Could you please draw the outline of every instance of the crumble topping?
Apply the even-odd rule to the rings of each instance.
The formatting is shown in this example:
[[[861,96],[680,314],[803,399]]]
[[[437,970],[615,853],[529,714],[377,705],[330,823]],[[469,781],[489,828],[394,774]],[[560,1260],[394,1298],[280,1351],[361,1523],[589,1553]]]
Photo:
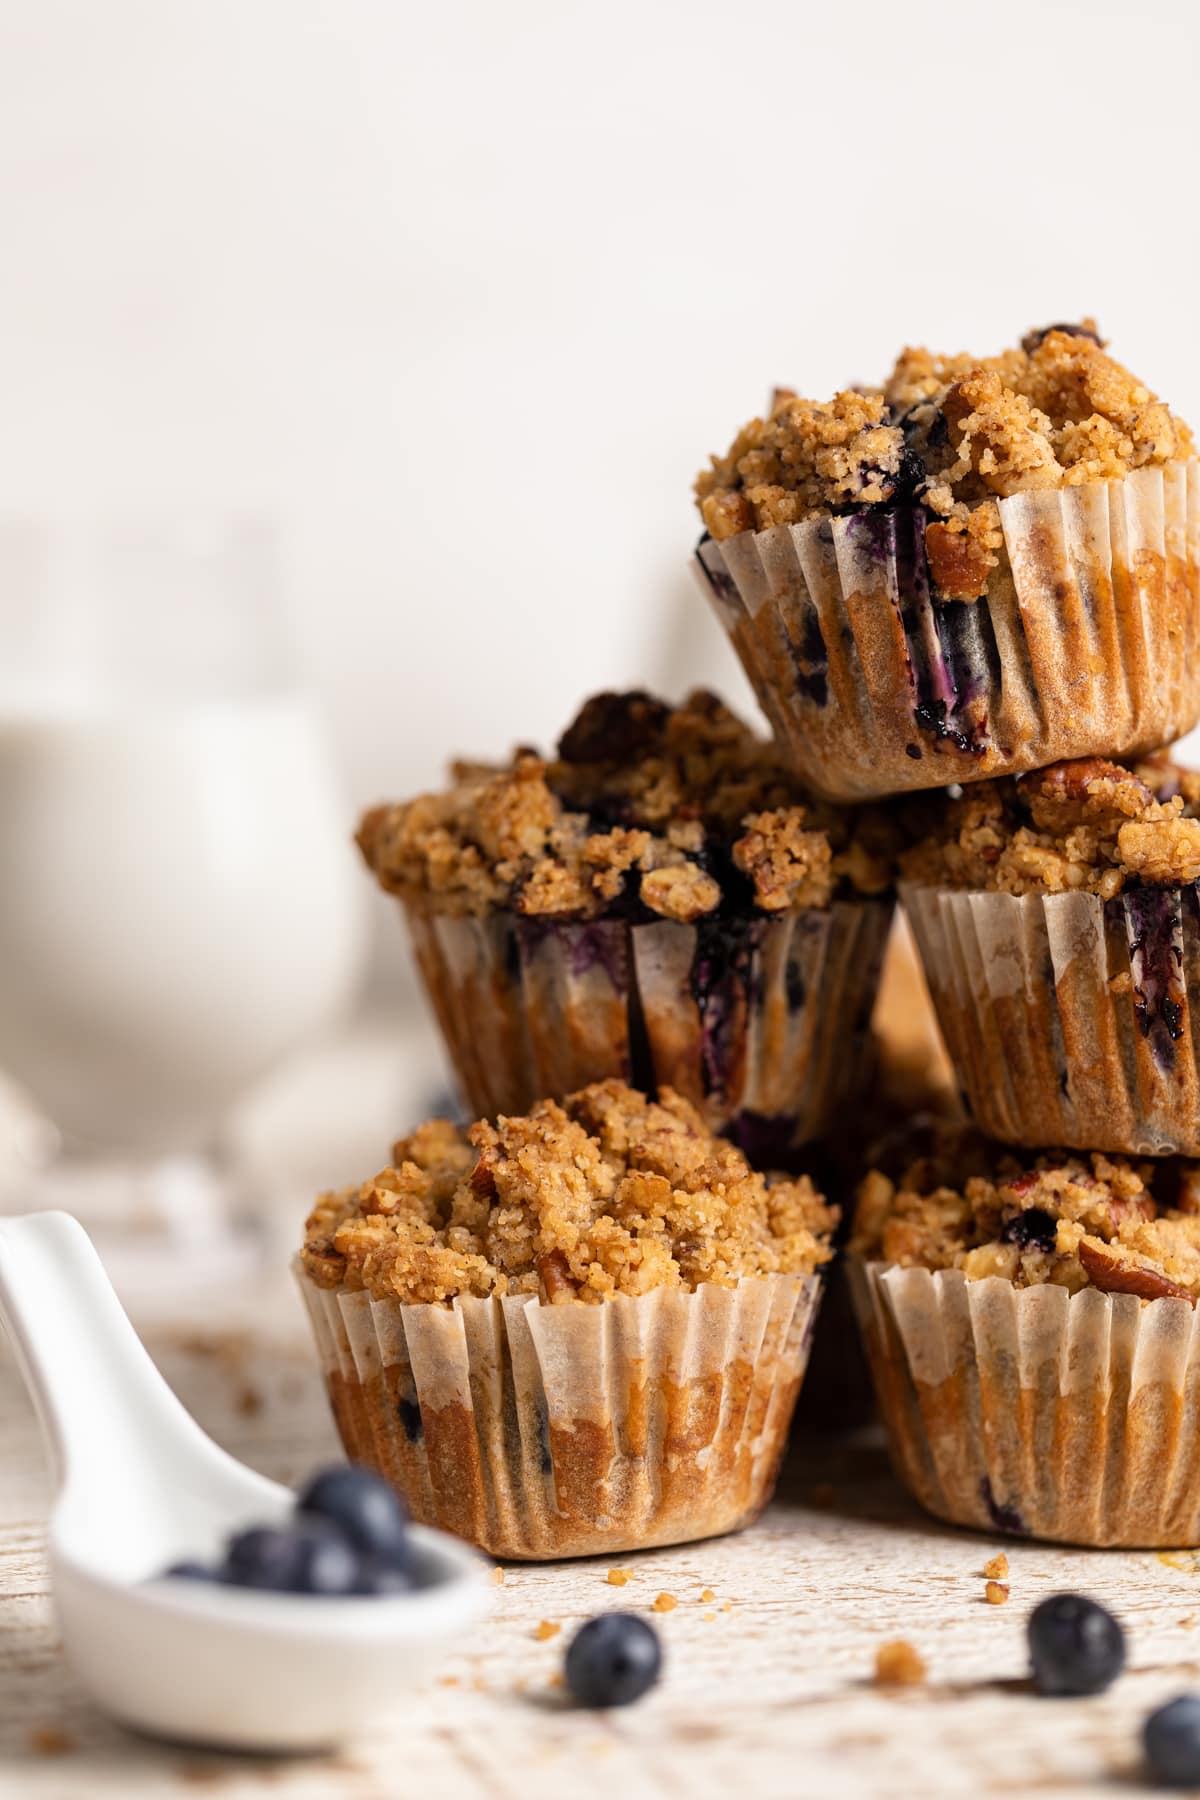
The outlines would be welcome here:
[[[600,694],[587,701],[550,760],[522,747],[504,769],[456,764],[450,790],[369,811],[360,824],[357,843],[384,889],[448,912],[480,914],[507,907],[529,916],[589,919],[613,913],[690,921],[728,906],[773,912],[827,906],[838,891],[881,894],[892,882],[893,830],[879,809],[839,810],[804,793],[777,748],[757,736],[712,694],[698,689],[676,708],[639,691]]]
[[[998,1150],[966,1130],[955,1141],[945,1138],[930,1155],[918,1158],[895,1180],[874,1169],[859,1188],[851,1252],[861,1258],[930,1269],[961,1269],[970,1280],[997,1275],[1020,1287],[1053,1283],[1075,1292],[1090,1284],[1101,1291],[1131,1293],[1146,1299],[1181,1295],[1193,1302],[1200,1293],[1200,1164],[1178,1160],[1136,1161],[1127,1157],[1049,1152],[1031,1161]]]
[[[771,1179],[755,1172],[734,1145],[709,1133],[693,1107],[668,1088],[655,1103],[617,1080],[591,1085],[559,1102],[541,1101],[524,1116],[477,1122],[465,1134],[443,1119],[429,1122],[394,1147],[394,1164],[358,1188],[322,1196],[307,1223],[302,1257],[307,1274],[322,1287],[366,1288],[374,1297],[443,1304],[458,1295],[536,1294],[543,1303],[598,1302],[616,1294],[638,1295],[662,1286],[692,1291],[704,1281],[732,1287],[743,1276],[779,1272],[810,1273],[829,1259],[838,1209],[826,1204],[808,1177]]]
[[[1190,430],[1131,373],[1108,355],[1093,320],[1056,325],[1028,333],[1019,347],[992,357],[941,356],[919,348],[905,348],[882,388],[842,391],[825,405],[777,389],[768,418],[752,420],[697,479],[696,496],[706,529],[715,539],[868,506],[922,504],[931,515],[925,542],[931,574],[944,598],[972,599],[983,593],[1002,541],[996,500],[1024,491],[1121,478],[1133,469],[1187,457],[1194,450]]]
[[[933,796],[912,802],[912,821],[924,820],[929,833],[899,857],[902,872],[908,879],[930,884],[1019,894],[1082,891],[1110,899],[1130,885],[1177,886],[1200,881],[1200,773],[1172,765],[1163,752],[1131,766],[1094,758],[1063,762],[1024,776],[974,783],[957,798]]]

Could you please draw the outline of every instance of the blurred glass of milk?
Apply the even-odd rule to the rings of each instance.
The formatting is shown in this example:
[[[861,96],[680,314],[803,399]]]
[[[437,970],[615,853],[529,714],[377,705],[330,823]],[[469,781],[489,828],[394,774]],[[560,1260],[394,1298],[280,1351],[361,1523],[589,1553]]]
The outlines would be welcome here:
[[[147,1160],[201,1150],[212,1142],[230,1108],[286,1053],[330,1023],[353,995],[362,963],[364,922],[346,820],[316,709],[296,677],[280,615],[275,551],[270,531],[256,523],[47,526],[0,519],[0,1065],[30,1092],[73,1153],[116,1152]]]

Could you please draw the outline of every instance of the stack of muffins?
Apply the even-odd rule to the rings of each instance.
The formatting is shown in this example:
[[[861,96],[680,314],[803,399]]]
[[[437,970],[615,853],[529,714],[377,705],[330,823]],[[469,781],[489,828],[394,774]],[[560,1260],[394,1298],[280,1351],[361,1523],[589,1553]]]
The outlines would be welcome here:
[[[905,351],[887,384],[815,404],[784,391],[700,480],[702,578],[775,732],[764,743],[707,693],[673,707],[642,692],[594,697],[547,757],[523,748],[505,766],[457,765],[448,791],[367,814],[358,837],[369,867],[405,911],[421,972],[476,1125],[427,1124],[396,1146],[392,1167],[360,1187],[324,1197],[309,1221],[300,1274],[347,1451],[395,1479],[417,1514],[508,1556],[589,1554],[706,1536],[750,1519],[769,1496],[799,1386],[838,1215],[804,1172],[822,1138],[872,1135],[870,1020],[897,874],[946,1042],[977,1127],[892,1151],[863,1183],[850,1251],[851,1283],[898,1470],[928,1508],[958,1522],[1092,1543],[1178,1544],[1200,1541],[1200,1353],[1192,1354],[1200,1233],[1200,1105],[1190,994],[1200,975],[1200,783],[1160,752],[1200,719],[1200,473],[1186,427],[1105,352],[1089,323],[1048,329],[990,360]]]

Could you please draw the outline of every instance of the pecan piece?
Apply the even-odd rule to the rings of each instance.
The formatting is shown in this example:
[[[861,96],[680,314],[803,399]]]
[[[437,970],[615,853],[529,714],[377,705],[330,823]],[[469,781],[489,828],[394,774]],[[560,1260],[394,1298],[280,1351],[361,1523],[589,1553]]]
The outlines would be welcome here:
[[[569,1265],[565,1254],[557,1249],[538,1258],[536,1262],[537,1273],[546,1293],[547,1300],[551,1303],[561,1300],[575,1300],[577,1289],[571,1277]]]
[[[1147,1266],[1126,1264],[1101,1240],[1085,1237],[1078,1246],[1079,1259],[1092,1284],[1103,1292],[1129,1293],[1146,1300],[1174,1297],[1184,1298],[1194,1306],[1196,1297],[1161,1271]]]

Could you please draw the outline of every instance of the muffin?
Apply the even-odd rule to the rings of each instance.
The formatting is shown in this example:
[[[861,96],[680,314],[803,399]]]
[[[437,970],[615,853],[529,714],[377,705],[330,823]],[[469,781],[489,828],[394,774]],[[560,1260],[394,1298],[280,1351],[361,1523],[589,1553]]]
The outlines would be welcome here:
[[[897,1473],[927,1510],[957,1524],[1087,1545],[1163,1547],[1200,1544],[1200,1361],[1194,1301],[1200,1292],[1200,1165],[1175,1161],[1152,1163],[1058,1151],[1024,1160],[981,1140],[958,1139],[913,1164],[896,1182],[876,1171],[861,1186],[851,1250],[851,1285]]]
[[[501,769],[459,764],[449,790],[368,813],[358,841],[379,882],[402,902],[422,975],[472,1113],[519,1113],[538,1100],[611,1076],[682,1093],[765,1166],[786,1166],[795,1148],[819,1135],[868,1074],[867,1031],[892,907],[893,847],[890,821],[877,809],[840,810],[809,800],[775,747],[761,740],[709,693],[697,692],[675,708],[642,692],[599,694],[585,704],[549,760],[523,748]]]
[[[985,1133],[1012,1143],[1152,1154],[1200,1154],[1200,776],[1160,755],[1132,766],[1094,759],[1065,763],[1027,776],[972,786],[959,797],[919,803],[926,832],[902,856],[902,891],[944,1037],[972,1113]]]
[[[360,1187],[322,1197],[308,1221],[298,1276],[321,1351],[331,1403],[348,1455],[390,1478],[420,1521],[444,1527],[500,1556],[531,1559],[597,1554],[686,1541],[737,1529],[769,1500],[800,1384],[836,1215],[806,1177],[770,1179],[752,1171],[739,1149],[708,1132],[694,1107],[667,1089],[657,1103],[612,1080],[465,1132],[435,1119],[395,1146],[394,1165]]]
[[[707,589],[780,740],[805,783],[834,800],[846,801],[1027,771],[1068,757],[1143,754],[1182,735],[1200,719],[1200,492],[1191,433],[1143,384],[1106,354],[1092,321],[1032,332],[1018,348],[984,359],[906,349],[883,387],[844,391],[822,405],[779,390],[768,419],[753,420],[696,484],[706,534],[698,550]]]

